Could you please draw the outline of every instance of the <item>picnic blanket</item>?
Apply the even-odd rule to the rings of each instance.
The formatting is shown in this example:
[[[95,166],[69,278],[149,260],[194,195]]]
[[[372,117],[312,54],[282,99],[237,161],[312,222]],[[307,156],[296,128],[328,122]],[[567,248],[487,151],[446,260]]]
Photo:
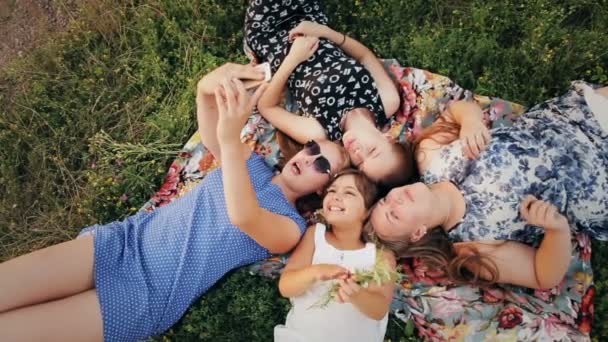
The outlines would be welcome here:
[[[536,290],[506,285],[497,285],[486,288],[451,285],[444,276],[428,268],[417,259],[410,259],[400,262],[398,269],[404,276],[395,292],[390,312],[406,324],[414,324],[420,337],[430,341],[527,341],[531,340],[548,341],[588,341],[593,317],[593,299],[595,291],[591,266],[591,241],[583,233],[573,236],[572,262],[566,276],[558,286],[547,290]],[[491,127],[510,124],[525,110],[523,106],[496,98],[477,95],[460,87],[447,77],[412,67],[402,67],[394,60],[384,60],[385,66],[400,88],[402,99],[401,108],[386,128],[391,137],[399,141],[411,141],[425,127],[431,125],[448,103],[453,100],[467,99],[477,101],[483,109],[485,123]],[[142,209],[149,211],[166,204],[188,192],[210,171],[219,165],[201,143],[196,132],[186,144],[170,167],[163,184]],[[257,152],[263,155],[269,165],[276,166],[281,157],[273,127],[258,114],[253,112],[242,132],[242,138]],[[250,272],[276,278],[285,264],[287,256],[281,255],[250,266]],[[298,108],[287,96],[286,107],[295,112]]]

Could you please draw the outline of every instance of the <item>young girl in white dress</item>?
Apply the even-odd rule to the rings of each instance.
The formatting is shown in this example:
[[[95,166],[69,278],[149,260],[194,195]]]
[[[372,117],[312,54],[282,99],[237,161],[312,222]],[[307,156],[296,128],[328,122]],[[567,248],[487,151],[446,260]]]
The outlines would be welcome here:
[[[309,228],[291,256],[280,279],[279,288],[282,295],[291,299],[292,307],[287,316],[285,325],[277,325],[274,332],[275,342],[282,341],[298,342],[311,341],[363,341],[367,342],[383,341],[387,325],[388,311],[393,295],[394,283],[390,282],[380,285],[374,285],[364,288],[358,285],[353,274],[355,270],[369,270],[374,267],[377,250],[375,244],[362,241],[363,227],[377,194],[374,184],[357,170],[350,169],[339,173],[327,189],[323,202],[323,216],[328,226],[319,223]],[[340,285],[336,299],[322,307],[318,305],[335,282]],[[395,267],[395,258],[388,250],[383,256],[393,270]]]

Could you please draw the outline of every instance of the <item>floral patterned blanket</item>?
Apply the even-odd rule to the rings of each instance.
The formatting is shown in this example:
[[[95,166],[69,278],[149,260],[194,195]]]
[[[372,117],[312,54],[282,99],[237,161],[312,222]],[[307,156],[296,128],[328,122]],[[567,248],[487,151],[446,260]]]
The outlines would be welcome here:
[[[400,320],[413,322],[421,338],[432,341],[588,341],[593,317],[593,298],[595,292],[590,261],[591,245],[589,238],[581,234],[573,237],[572,262],[566,276],[559,286],[546,290],[534,290],[511,286],[497,286],[482,288],[449,284],[441,274],[437,274],[415,259],[402,261],[399,267],[404,276],[394,296],[390,311]],[[476,95],[458,86],[449,78],[420,69],[399,66],[395,60],[385,60],[385,66],[399,86],[402,94],[402,104],[398,113],[386,128],[387,134],[400,141],[411,140],[425,127],[431,124],[450,100],[473,99],[482,106],[486,123],[490,126],[509,125],[525,110],[523,106],[496,98]],[[195,132],[171,166],[160,189],[144,206],[143,210],[150,210],[168,203],[184,194],[197,184],[209,171],[217,167],[217,163],[200,142],[199,135]],[[273,166],[277,165],[280,155],[273,128],[257,113],[253,112],[242,132],[242,138],[256,151],[265,156],[267,162]],[[286,256],[278,256],[250,266],[252,273],[276,277],[286,262]],[[292,111],[297,110],[296,105],[288,98],[285,105]]]

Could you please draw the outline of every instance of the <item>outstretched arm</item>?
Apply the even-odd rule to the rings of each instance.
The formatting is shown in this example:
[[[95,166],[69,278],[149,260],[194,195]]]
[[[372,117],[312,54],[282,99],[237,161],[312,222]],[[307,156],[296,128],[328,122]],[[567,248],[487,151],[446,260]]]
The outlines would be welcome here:
[[[336,31],[327,26],[308,21],[304,21],[289,32],[290,40],[302,35],[328,39],[336,44],[347,54],[355,59],[365,67],[370,73],[376,84],[387,118],[389,118],[399,109],[400,103],[399,95],[396,87],[380,61],[370,49],[358,41],[342,33]]]
[[[252,97],[248,95],[241,81],[233,78],[223,80],[221,86],[216,88],[214,92],[219,115],[217,129],[217,134],[222,160],[221,164],[224,186],[224,192],[228,215],[231,222],[262,246],[273,253],[285,253],[294,247],[300,238],[300,230],[297,224],[290,218],[270,212],[260,206],[251,182],[245,158],[253,152],[240,140],[240,132],[255,104],[266,87],[266,83],[262,85]]]
[[[218,111],[216,104],[214,90],[221,85],[222,80],[235,78],[253,80],[263,80],[264,73],[250,65],[244,65],[228,63],[217,68],[200,79],[197,85],[196,98],[196,109],[199,135],[203,144],[214,156],[217,160],[221,160],[219,143],[217,137]]]
[[[298,65],[310,57],[316,50],[318,46],[318,40],[314,39],[300,38],[292,45],[289,55],[285,59],[273,77],[267,89],[258,104],[258,109],[263,117],[271,123],[274,127],[283,132],[299,143],[303,144],[310,140],[325,140],[326,136],[323,128],[316,119],[309,117],[303,117],[290,112],[281,107],[280,104],[288,79]]]

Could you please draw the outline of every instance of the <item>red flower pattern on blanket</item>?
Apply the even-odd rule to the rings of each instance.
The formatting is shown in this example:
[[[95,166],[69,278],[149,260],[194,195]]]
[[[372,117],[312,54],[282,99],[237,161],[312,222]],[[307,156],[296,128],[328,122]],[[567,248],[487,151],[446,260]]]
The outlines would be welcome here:
[[[505,329],[510,329],[518,325],[523,321],[522,317],[523,315],[522,310],[516,307],[507,307],[500,313],[498,319],[499,323],[499,327]]]

